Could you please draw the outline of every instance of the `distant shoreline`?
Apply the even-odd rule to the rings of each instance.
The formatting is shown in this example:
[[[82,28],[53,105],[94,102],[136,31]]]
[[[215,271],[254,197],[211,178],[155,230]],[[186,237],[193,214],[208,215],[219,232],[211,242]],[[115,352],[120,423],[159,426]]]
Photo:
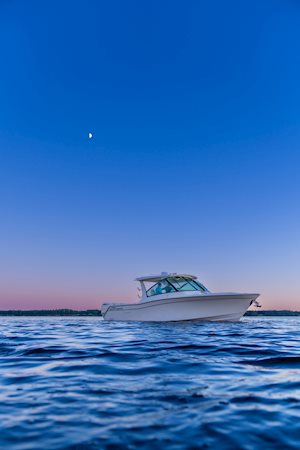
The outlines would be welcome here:
[[[257,311],[247,311],[245,314],[245,316],[298,316],[300,315],[300,311],[282,310],[261,310]]]
[[[0,316],[101,316],[101,310],[84,310],[60,309],[56,309],[54,310],[0,310]]]
[[[101,310],[83,310],[61,309],[56,309],[54,310],[0,310],[0,316],[101,316]],[[245,316],[300,316],[300,311],[280,310],[261,310],[257,311],[247,311]]]

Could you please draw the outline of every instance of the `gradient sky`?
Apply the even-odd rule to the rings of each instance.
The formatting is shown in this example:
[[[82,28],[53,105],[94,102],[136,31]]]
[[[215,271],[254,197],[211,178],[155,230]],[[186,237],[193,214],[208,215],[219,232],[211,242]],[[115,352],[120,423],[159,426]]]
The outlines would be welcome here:
[[[29,1],[0,0],[0,308],[97,308],[104,301],[136,301],[135,276],[171,271],[196,274],[210,290],[260,292],[262,307],[300,309],[300,6],[297,0],[207,1]],[[88,140],[88,132],[93,132],[94,139]]]

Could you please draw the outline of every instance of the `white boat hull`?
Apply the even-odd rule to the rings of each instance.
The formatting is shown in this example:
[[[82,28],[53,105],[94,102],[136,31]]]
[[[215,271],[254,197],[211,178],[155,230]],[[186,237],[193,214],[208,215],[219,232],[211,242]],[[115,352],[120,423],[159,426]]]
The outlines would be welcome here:
[[[104,320],[125,321],[140,321],[155,322],[178,321],[238,321],[245,313],[254,300],[260,295],[258,294],[244,294],[226,293],[216,294],[208,293],[200,295],[190,295],[183,298],[175,298],[171,297],[163,299],[157,299],[136,304],[103,304],[101,310]]]

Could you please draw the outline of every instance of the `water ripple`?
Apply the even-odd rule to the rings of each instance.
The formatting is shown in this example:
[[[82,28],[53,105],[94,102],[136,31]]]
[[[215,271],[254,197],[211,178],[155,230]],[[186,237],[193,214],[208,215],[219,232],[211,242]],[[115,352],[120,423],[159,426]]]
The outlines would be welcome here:
[[[270,449],[299,449],[300,435],[300,318],[257,319],[249,317],[238,323],[161,324],[147,323],[106,323],[97,318],[28,318],[1,318],[0,329],[0,447],[15,450],[38,450],[42,448],[74,450],[117,449],[149,449],[165,447],[172,449],[259,449],[263,447]]]

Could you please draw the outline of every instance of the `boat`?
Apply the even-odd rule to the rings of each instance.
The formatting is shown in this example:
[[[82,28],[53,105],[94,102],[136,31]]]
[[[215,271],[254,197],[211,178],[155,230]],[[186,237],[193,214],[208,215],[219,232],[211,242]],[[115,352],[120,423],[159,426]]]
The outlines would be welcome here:
[[[160,275],[146,276],[135,279],[140,283],[140,302],[128,304],[122,303],[103,303],[101,311],[104,320],[121,321],[169,322],[182,321],[238,321],[252,304],[260,306],[257,301],[259,294],[255,293],[211,292],[193,275],[162,272]]]

